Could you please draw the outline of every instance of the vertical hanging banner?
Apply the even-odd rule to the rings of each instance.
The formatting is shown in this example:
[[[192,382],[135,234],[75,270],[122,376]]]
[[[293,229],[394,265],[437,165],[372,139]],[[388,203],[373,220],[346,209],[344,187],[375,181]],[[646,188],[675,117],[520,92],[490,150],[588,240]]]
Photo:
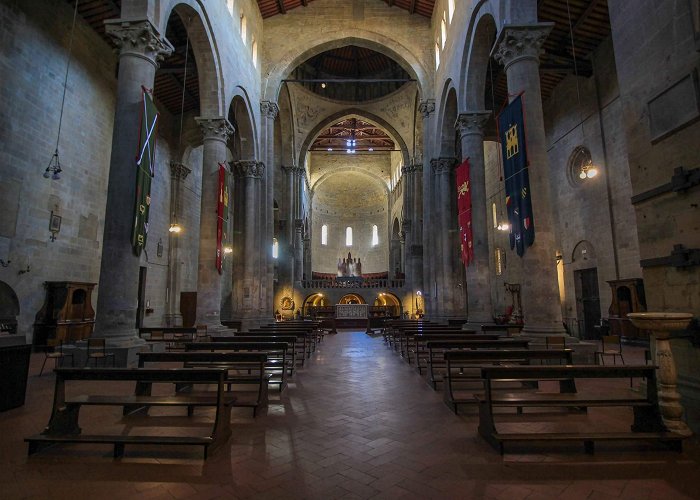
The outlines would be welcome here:
[[[510,229],[510,245],[511,249],[515,248],[518,255],[522,257],[527,246],[531,246],[535,238],[535,234],[532,210],[524,121],[522,96],[517,96],[498,116],[498,131],[501,144],[504,169],[506,203]]]
[[[229,198],[227,172],[226,166],[219,162],[218,183],[217,216],[217,230],[216,253],[216,268],[220,275],[222,273],[223,253],[223,246],[227,239],[227,232],[228,212]]]
[[[460,232],[460,239],[461,259],[466,267],[473,261],[473,243],[472,220],[471,188],[470,181],[470,169],[469,158],[459,165],[456,170],[458,221]]]
[[[156,141],[159,113],[152,99],[150,91],[142,87],[142,97],[140,127],[139,138],[136,159],[137,176],[136,181],[135,214],[131,240],[133,251],[138,257],[145,246],[148,233],[150,204],[151,200],[151,181],[155,174],[155,163]]]

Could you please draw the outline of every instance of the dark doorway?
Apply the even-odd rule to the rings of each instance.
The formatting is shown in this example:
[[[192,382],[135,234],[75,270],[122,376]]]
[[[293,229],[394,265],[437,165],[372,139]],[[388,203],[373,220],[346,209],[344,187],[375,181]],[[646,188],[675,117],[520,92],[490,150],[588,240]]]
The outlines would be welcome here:
[[[140,267],[139,274],[138,296],[137,309],[136,319],[136,323],[135,327],[138,329],[143,326],[143,321],[145,305],[145,291],[146,283],[147,267]]]
[[[580,322],[582,338],[587,339],[598,339],[599,333],[594,327],[600,323],[601,316],[597,274],[597,268],[574,271],[576,286],[576,296],[579,320],[583,319],[582,325]]]

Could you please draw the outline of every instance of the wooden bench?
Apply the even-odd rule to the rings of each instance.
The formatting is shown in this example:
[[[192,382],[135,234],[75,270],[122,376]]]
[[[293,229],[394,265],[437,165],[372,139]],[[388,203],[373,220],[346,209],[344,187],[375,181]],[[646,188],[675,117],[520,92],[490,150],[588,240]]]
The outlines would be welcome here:
[[[254,341],[248,338],[230,337],[213,337],[212,341],[207,343],[189,343],[184,346],[187,352],[204,351],[263,353],[266,355],[265,369],[271,376],[269,380],[269,385],[277,385],[280,392],[286,388],[287,384],[287,373],[292,367],[292,357],[287,355],[291,349],[289,345],[286,341],[269,341],[266,339],[262,340],[258,338]]]
[[[139,330],[139,337],[149,342],[164,342],[166,349],[183,349],[183,343],[187,342],[191,342],[195,340],[197,333],[197,329],[193,327],[141,327]]]
[[[479,406],[479,434],[503,454],[505,442],[553,442],[576,441],[583,442],[586,453],[593,453],[595,441],[621,441],[638,440],[659,442],[681,452],[683,436],[669,431],[663,423],[658,405],[656,382],[656,366],[630,366],[567,365],[563,366],[538,366],[486,367],[481,369],[481,376],[484,381],[484,394],[475,396]],[[567,408],[612,407],[615,406],[631,407],[635,415],[629,432],[608,432],[587,429],[579,432],[498,432],[494,419],[494,408]],[[493,382],[501,380],[518,381],[538,381],[551,379],[570,380],[569,384],[561,384],[561,391],[557,393],[532,392],[516,393],[498,393],[493,390]],[[601,392],[601,390],[580,392],[576,390],[575,379],[626,379],[637,378],[646,378],[647,394],[641,394],[627,388]]]
[[[514,349],[527,349],[529,344],[529,340],[519,339],[500,338],[492,339],[476,339],[468,338],[440,339],[427,337],[425,344],[428,354],[426,358],[429,378],[428,379],[434,390],[437,390],[437,384],[442,382],[442,370],[446,365],[444,356],[447,351],[456,350],[472,350],[493,349],[497,350]]]
[[[247,332],[242,332],[243,335],[258,335],[289,336],[293,335],[297,337],[297,341],[296,345],[298,350],[297,359],[303,368],[305,360],[306,359],[310,358],[312,352],[315,348],[315,335],[312,330],[301,328],[290,329],[268,328],[259,328],[257,329],[252,329]]]
[[[194,445],[203,447],[205,460],[210,447],[213,451],[226,442],[231,435],[230,422],[231,405],[235,402],[235,397],[224,394],[226,371],[222,369],[205,369],[175,368],[171,369],[85,368],[57,368],[52,412],[48,425],[41,434],[27,437],[29,455],[59,443],[97,443],[112,444],[114,457],[122,457],[126,444],[157,445]],[[122,406],[124,415],[146,415],[150,406],[175,407],[187,407],[190,416],[194,407],[212,407],[216,409],[212,429],[208,436],[182,435],[134,435],[82,434],[78,421],[81,406]],[[134,393],[125,395],[105,395],[103,391],[66,398],[66,381],[99,381],[102,388],[113,382],[136,382]],[[166,395],[151,396],[151,387],[154,382],[175,385],[211,384],[216,386],[216,391],[204,393],[177,393]]]
[[[419,329],[398,329],[394,335],[394,347],[396,351],[396,345],[398,342],[399,351],[401,356],[405,357],[409,356],[408,351],[411,341],[415,335],[430,334],[456,334],[460,335],[469,334],[475,334],[475,330],[463,330],[457,327],[448,327],[442,326],[438,327],[433,326]]]
[[[484,388],[480,369],[485,366],[500,365],[529,364],[534,362],[557,363],[572,364],[573,349],[560,349],[536,350],[509,348],[508,349],[481,349],[473,350],[447,349],[443,350],[444,370],[442,375],[443,389],[443,400],[457,414],[459,404],[476,404],[475,393],[482,392]],[[465,391],[463,386],[473,385],[477,381],[478,387]],[[531,387],[537,387],[536,382],[526,384]]]
[[[290,376],[292,376],[297,364],[303,365],[299,361],[299,352],[301,343],[296,335],[249,334],[248,332],[243,332],[234,336],[228,336],[212,337],[212,342],[265,342],[263,343],[278,342],[287,343],[288,347],[286,353],[287,367]]]
[[[417,370],[421,375],[423,369],[428,367],[429,351],[427,347],[427,343],[433,341],[452,341],[456,342],[467,341],[477,341],[481,340],[488,341],[494,341],[500,338],[498,335],[488,335],[480,334],[470,331],[463,331],[459,332],[437,333],[424,333],[407,336],[407,360],[410,365],[415,358]]]
[[[266,408],[268,403],[268,387],[272,374],[266,371],[267,354],[259,352],[215,352],[189,351],[187,352],[167,352],[163,353],[139,352],[139,367],[144,368],[147,364],[160,363],[182,363],[184,368],[220,368],[226,370],[225,382],[230,392],[233,385],[250,385],[257,386],[257,390],[251,391],[234,391],[236,399],[233,407],[249,407],[253,409],[253,417],[255,417],[259,408]]]

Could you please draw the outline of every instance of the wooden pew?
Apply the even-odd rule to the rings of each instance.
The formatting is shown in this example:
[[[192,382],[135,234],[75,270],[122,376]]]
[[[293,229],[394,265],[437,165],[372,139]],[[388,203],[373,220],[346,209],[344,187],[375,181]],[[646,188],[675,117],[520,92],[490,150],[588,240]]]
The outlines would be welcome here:
[[[256,416],[258,408],[266,408],[268,403],[268,387],[272,374],[267,372],[266,366],[267,360],[267,354],[259,352],[207,352],[191,350],[187,352],[164,352],[159,353],[139,352],[139,368],[144,368],[147,364],[160,363],[182,363],[184,368],[220,368],[226,370],[225,382],[230,392],[233,385],[252,385],[257,386],[257,391],[236,391],[234,407],[248,407],[253,408],[253,417]]]
[[[296,346],[297,350],[297,354],[296,358],[303,368],[305,363],[305,359],[310,358],[311,352],[312,332],[306,329],[282,330],[270,328],[266,329],[258,328],[260,329],[252,329],[247,332],[241,332],[242,335],[253,336],[278,336],[282,335],[287,336],[296,336],[297,340]]]
[[[493,341],[502,338],[497,335],[488,335],[480,334],[470,331],[462,331],[458,332],[438,333],[431,332],[412,335],[406,337],[408,354],[407,360],[410,365],[415,358],[416,367],[419,373],[423,374],[423,368],[427,368],[430,355],[427,345],[428,342],[432,341],[436,342],[441,341],[469,341],[486,340]]]
[[[486,367],[481,369],[481,375],[484,380],[484,394],[475,396],[479,405],[479,434],[503,454],[505,442],[551,442],[582,441],[586,453],[593,453],[595,441],[624,441],[637,440],[661,442],[678,451],[682,450],[682,436],[669,431],[664,424],[659,410],[655,366],[635,366],[563,365],[559,366],[536,366]],[[546,433],[538,432],[498,433],[494,419],[494,408],[567,408],[610,407],[615,406],[631,407],[635,415],[629,432],[608,432],[589,429]],[[570,380],[570,383],[560,383],[561,391],[557,393],[530,392],[508,393],[494,392],[493,382],[501,380],[532,382],[551,379]],[[635,392],[628,388],[603,391],[598,386],[595,391],[577,392],[575,379],[627,379],[646,378],[647,394]]]
[[[437,390],[437,384],[442,382],[442,372],[446,366],[445,358],[444,357],[447,351],[456,350],[498,349],[527,349],[529,344],[529,340],[519,339],[500,338],[494,339],[474,339],[466,338],[442,340],[428,338],[426,344],[428,354],[427,358],[428,380],[434,390]]]
[[[442,378],[443,386],[443,400],[457,414],[459,404],[476,404],[475,393],[483,392],[483,382],[481,378],[481,368],[486,365],[499,365],[530,364],[534,362],[547,363],[556,362],[568,364],[572,363],[573,349],[530,350],[512,348],[514,349],[489,349],[467,350],[452,349],[443,351],[445,366]],[[479,387],[473,387],[466,391],[462,390],[465,384],[473,385],[476,381]]]
[[[122,457],[125,445],[192,445],[203,446],[205,460],[210,447],[213,451],[227,441],[231,435],[230,420],[231,405],[235,402],[235,397],[224,393],[226,372],[222,369],[177,369],[73,368],[59,368],[55,370],[56,378],[52,413],[48,425],[41,434],[27,437],[29,455],[59,443],[97,443],[112,444],[114,457]],[[136,435],[82,434],[78,419],[81,406],[119,406],[138,409],[137,414],[144,415],[150,406],[177,407],[187,407],[190,416],[194,407],[208,406],[216,408],[212,429],[208,436],[186,435]],[[99,381],[102,388],[113,382],[136,381],[136,389],[132,395],[107,395],[99,391],[72,397],[66,397],[66,381]],[[216,391],[203,394],[181,393],[154,396],[150,395],[150,386],[154,383],[171,384],[174,389],[177,384],[212,384],[216,386]]]
[[[477,332],[473,330],[463,330],[458,327],[449,327],[442,325],[431,325],[419,329],[411,328],[400,328],[395,331],[393,340],[395,349],[398,342],[398,344],[400,355],[404,357],[408,356],[409,343],[411,343],[413,336],[421,334],[473,334]]]
[[[287,385],[288,372],[293,371],[293,358],[294,346],[289,344],[289,337],[272,337],[268,338],[262,337],[213,337],[211,342],[205,343],[189,343],[184,345],[187,352],[201,351],[238,352],[262,353],[267,356],[265,367],[266,371],[271,374],[269,385],[278,385],[280,393]]]
[[[139,327],[139,337],[149,342],[164,342],[167,349],[182,349],[183,342],[191,342],[195,340],[197,331],[196,327]]]
[[[229,342],[232,338],[236,341],[253,342],[284,342],[288,343],[287,358],[289,361],[289,375],[292,376],[297,365],[303,366],[303,351],[305,344],[304,339],[300,339],[298,335],[291,333],[275,333],[253,332],[241,332],[232,337],[229,336],[215,337],[212,340],[220,342]]]

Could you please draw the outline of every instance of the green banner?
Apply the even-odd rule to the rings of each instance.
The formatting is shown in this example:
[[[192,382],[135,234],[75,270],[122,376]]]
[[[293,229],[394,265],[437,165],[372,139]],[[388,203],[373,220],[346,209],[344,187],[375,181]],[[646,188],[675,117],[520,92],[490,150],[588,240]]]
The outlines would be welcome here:
[[[155,173],[155,150],[159,113],[148,90],[143,89],[143,99],[141,110],[140,130],[136,161],[137,176],[136,181],[136,191],[134,217],[134,223],[131,241],[134,252],[138,257],[145,246],[148,233],[150,203],[151,181]]]

